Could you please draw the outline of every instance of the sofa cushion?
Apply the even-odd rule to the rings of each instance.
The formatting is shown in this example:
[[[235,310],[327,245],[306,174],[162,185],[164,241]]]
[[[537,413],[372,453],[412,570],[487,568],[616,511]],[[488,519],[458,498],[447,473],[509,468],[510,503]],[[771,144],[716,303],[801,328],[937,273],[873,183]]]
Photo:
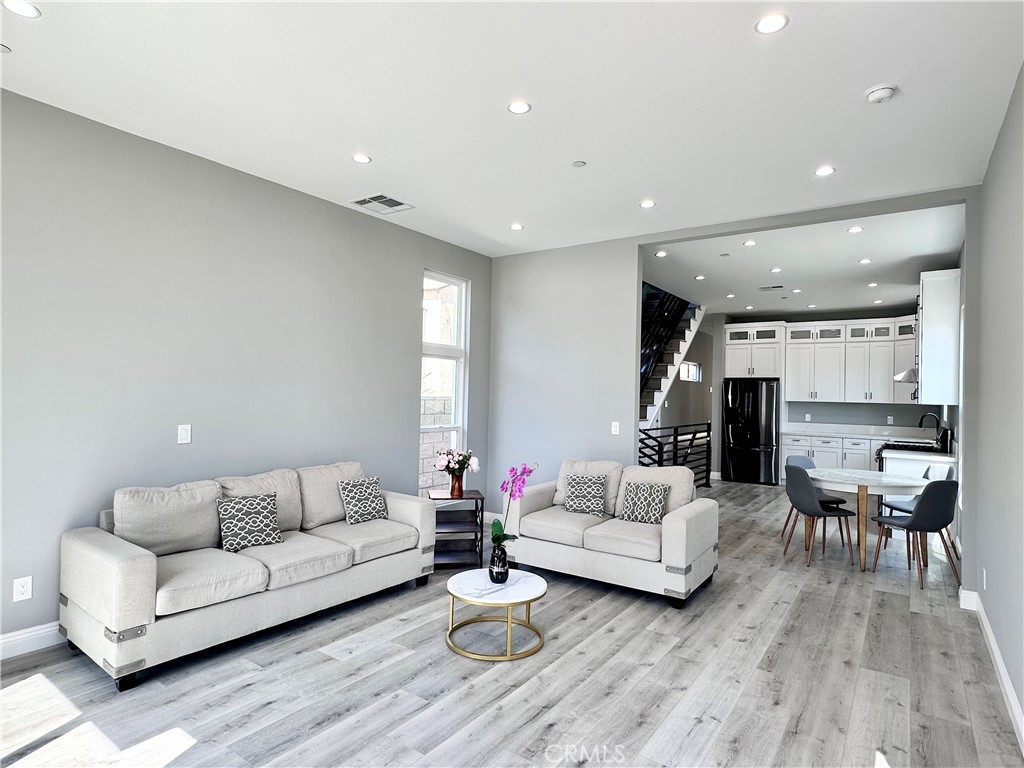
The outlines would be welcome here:
[[[296,531],[282,532],[282,543],[251,547],[241,551],[238,556],[251,558],[263,564],[269,572],[268,590],[278,589],[293,584],[310,580],[346,569],[352,565],[354,552],[351,547],[323,538]]]
[[[346,545],[354,551],[353,563],[358,564],[416,547],[420,533],[411,526],[388,519],[374,519],[355,525],[342,521],[325,525],[312,530],[310,534]]]
[[[273,493],[235,498],[222,498],[217,501],[221,529],[222,549],[228,552],[236,552],[252,546],[280,543],[282,539],[276,508],[276,497]]]
[[[222,602],[262,591],[267,587],[269,573],[259,562],[217,549],[207,548],[157,557],[156,603],[154,612],[158,615],[167,615]]]
[[[345,518],[346,522],[353,525],[376,519],[387,519],[388,513],[385,500],[381,492],[379,476],[349,481],[339,481],[339,490],[345,511]]]
[[[568,459],[562,462],[557,480],[553,503],[557,505],[563,505],[567,486],[567,478],[569,474],[584,475],[606,475],[604,512],[610,515],[613,511],[623,469],[623,465],[613,461],[595,461]]]
[[[610,519],[606,516],[601,516],[569,512],[559,505],[528,514],[521,518],[519,528],[521,535],[528,537],[576,547],[583,547],[584,532],[588,529]]]
[[[259,474],[247,476],[216,478],[216,482],[222,487],[224,497],[241,497],[275,493],[276,497],[278,523],[282,531],[299,529],[302,517],[302,505],[298,473],[293,469],[279,469]]]
[[[567,476],[566,492],[563,505],[566,511],[586,513],[600,515],[604,514],[605,494],[605,489],[607,482],[607,475],[580,475],[572,474]]]
[[[590,550],[657,562],[661,560],[662,544],[662,526],[616,519],[608,519],[599,525],[587,529],[584,534],[584,547]]]
[[[693,499],[694,483],[693,473],[689,468],[680,466],[676,467],[656,467],[628,466],[623,471],[614,510],[616,517],[621,517],[625,494],[625,487],[627,482],[640,483],[655,483],[669,486],[669,491],[666,510],[670,512],[688,503]]]
[[[620,517],[626,521],[637,522],[647,524],[660,524],[667,511],[666,505],[669,489],[667,485],[655,483],[643,483],[629,482],[624,484],[624,499]]]
[[[297,470],[302,498],[302,519],[301,528],[305,530],[344,519],[344,509],[339,490],[338,482],[355,480],[365,477],[362,464],[358,462],[339,462],[334,464],[301,468]]]
[[[221,494],[221,488],[216,482],[209,480],[181,484],[170,487],[130,487],[115,491],[113,508],[114,535],[151,551],[157,556],[220,546],[220,529],[216,503]]]

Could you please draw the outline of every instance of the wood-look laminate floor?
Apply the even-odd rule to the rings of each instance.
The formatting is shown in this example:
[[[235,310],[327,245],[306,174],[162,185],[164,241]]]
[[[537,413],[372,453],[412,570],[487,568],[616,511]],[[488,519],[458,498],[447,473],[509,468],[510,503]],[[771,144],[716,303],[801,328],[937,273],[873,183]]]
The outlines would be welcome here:
[[[833,529],[823,558],[819,546],[809,569],[798,545],[783,559],[780,531],[788,506],[780,489],[718,482],[707,494],[721,503],[720,568],[712,584],[694,595],[682,611],[655,596],[546,572],[550,592],[535,607],[532,620],[547,633],[542,652],[521,661],[497,664],[462,658],[445,647],[447,604],[443,570],[424,589],[396,588],[155,669],[133,691],[117,694],[110,679],[89,660],[62,646],[10,660],[2,668],[2,765],[360,766],[609,765],[640,766],[1021,766],[1022,760],[976,615],[957,608],[956,586],[940,552],[932,551],[925,590],[919,590],[899,540],[883,553],[877,575],[853,568]],[[498,651],[505,640],[501,626],[462,629],[461,643]],[[516,644],[532,642],[524,629]]]

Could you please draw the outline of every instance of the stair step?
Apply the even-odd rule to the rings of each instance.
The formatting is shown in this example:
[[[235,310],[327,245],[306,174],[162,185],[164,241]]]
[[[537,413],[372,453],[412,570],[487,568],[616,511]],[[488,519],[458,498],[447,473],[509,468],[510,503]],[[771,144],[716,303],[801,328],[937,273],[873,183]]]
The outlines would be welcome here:
[[[649,390],[641,393],[641,397],[640,404],[643,406],[650,405],[654,405],[655,394],[655,390]]]
[[[665,378],[669,376],[669,366],[666,362],[655,366],[653,374],[651,379],[658,378]]]
[[[677,352],[665,352],[662,356],[661,362],[670,365],[674,365]]]

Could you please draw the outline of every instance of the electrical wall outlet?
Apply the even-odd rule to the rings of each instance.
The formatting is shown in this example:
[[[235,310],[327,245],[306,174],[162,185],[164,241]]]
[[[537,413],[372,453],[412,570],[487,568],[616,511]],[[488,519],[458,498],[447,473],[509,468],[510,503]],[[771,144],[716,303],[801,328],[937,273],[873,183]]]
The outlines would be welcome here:
[[[894,417],[890,415],[891,416],[887,416],[887,425],[893,425],[894,423]]]
[[[806,412],[804,416],[805,422],[811,422],[812,418],[811,419],[811,414],[807,413]]]
[[[177,442],[179,445],[184,444],[191,444],[191,424],[177,425]]]
[[[13,580],[13,602],[16,602],[31,599],[32,595],[32,576],[18,578]]]
[[[983,566],[982,571],[982,587],[983,591],[987,590],[987,571]]]
[[[611,421],[611,435],[620,435],[620,422],[616,421]]]

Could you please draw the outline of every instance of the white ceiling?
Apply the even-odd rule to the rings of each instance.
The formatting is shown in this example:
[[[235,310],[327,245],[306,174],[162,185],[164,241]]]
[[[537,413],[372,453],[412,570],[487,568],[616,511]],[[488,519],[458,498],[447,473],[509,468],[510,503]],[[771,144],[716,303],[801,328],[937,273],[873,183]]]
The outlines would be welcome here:
[[[3,11],[3,88],[337,203],[383,192],[416,207],[388,220],[492,256],[811,209],[980,183],[1022,59],[1022,3],[635,3],[40,2],[43,18],[31,21]],[[791,16],[790,26],[772,37],[755,34],[752,26],[761,13],[781,9]],[[882,82],[897,82],[900,94],[885,106],[866,105],[864,89]],[[535,107],[526,116],[512,116],[505,105],[519,97]],[[840,170],[821,181],[811,172],[825,162]],[[371,154],[374,163],[360,167],[349,159],[355,151]],[[637,206],[646,196],[658,201],[650,211]],[[508,230],[514,220],[526,225],[521,233]]]
[[[643,248],[644,280],[705,307],[710,311],[750,317],[785,314],[834,312],[869,308],[879,310],[916,304],[920,272],[955,267],[964,238],[965,214],[963,205],[957,205],[668,244]],[[782,285],[784,290],[762,292],[759,287]],[[848,228],[862,226],[861,234],[847,233]],[[756,246],[743,246],[748,239],[756,242]],[[668,254],[663,258],[655,256],[660,249]],[[771,273],[773,267],[782,267],[782,273]],[[868,282],[878,282],[878,287],[868,288]],[[695,275],[704,275],[704,280],[695,280]],[[867,257],[871,264],[858,263]]]

